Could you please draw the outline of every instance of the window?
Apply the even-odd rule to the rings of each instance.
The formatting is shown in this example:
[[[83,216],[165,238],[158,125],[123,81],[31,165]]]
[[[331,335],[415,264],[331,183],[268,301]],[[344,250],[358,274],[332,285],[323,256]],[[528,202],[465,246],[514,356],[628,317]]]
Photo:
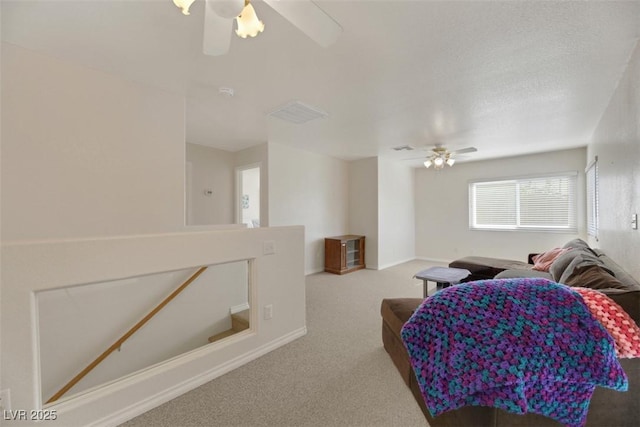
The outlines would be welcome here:
[[[479,230],[536,231],[551,231],[573,233],[577,232],[576,219],[576,191],[577,171],[568,173],[493,181],[478,181],[469,183],[470,211],[470,228]]]
[[[598,182],[598,157],[596,156],[593,162],[590,163],[585,170],[586,176],[586,187],[587,209],[587,231],[588,235],[595,237],[597,240],[599,227],[598,218],[599,205]]]

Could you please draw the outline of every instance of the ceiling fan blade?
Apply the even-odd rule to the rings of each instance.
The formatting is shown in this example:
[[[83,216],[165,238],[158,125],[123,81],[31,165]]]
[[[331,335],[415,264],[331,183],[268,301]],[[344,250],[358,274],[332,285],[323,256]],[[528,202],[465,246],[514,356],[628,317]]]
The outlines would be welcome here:
[[[230,19],[221,17],[216,13],[211,4],[216,0],[205,0],[204,26],[203,45],[203,53],[207,55],[218,56],[226,54],[229,50],[231,41],[233,22],[233,18]]]
[[[478,150],[474,147],[469,147],[462,149],[453,151],[448,154],[453,155],[468,153],[475,152]]]
[[[316,5],[310,0],[262,0],[266,3],[295,26],[318,44],[324,47],[328,47],[335,42],[344,29],[330,16]]]

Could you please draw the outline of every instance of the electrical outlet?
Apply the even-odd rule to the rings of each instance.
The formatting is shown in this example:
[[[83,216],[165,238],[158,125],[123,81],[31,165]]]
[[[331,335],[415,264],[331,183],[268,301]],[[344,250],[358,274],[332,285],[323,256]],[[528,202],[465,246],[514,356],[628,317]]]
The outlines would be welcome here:
[[[637,214],[632,214],[631,223],[631,228],[635,230],[639,229],[638,228],[638,218]]]
[[[11,411],[10,389],[3,389],[5,390],[0,390],[0,409],[3,411]]]
[[[269,240],[263,242],[263,255],[268,255],[277,253],[276,252],[275,241],[271,240]]]
[[[264,319],[267,320],[272,319],[273,315],[273,305],[269,304],[264,306]]]

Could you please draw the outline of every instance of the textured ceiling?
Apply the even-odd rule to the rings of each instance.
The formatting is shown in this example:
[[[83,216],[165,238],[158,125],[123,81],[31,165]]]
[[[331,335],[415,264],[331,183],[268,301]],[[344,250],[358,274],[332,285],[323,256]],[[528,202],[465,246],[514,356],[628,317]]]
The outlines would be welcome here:
[[[2,1],[2,40],[185,95],[186,101],[186,141],[233,151],[271,141],[348,160],[379,155],[398,158],[415,157],[415,153],[394,152],[389,148],[400,145],[429,146],[441,144],[452,150],[474,145],[479,150],[467,158],[480,159],[545,151],[587,145],[640,36],[640,2],[587,2],[341,1],[315,1],[345,29],[335,45],[323,49],[260,0],[252,1],[266,28],[257,38],[244,40],[233,36],[230,53],[219,58],[202,55],[204,0],[195,1],[190,17],[181,15],[171,0],[75,1]],[[294,99],[329,112],[328,118],[295,126],[264,114]],[[235,88],[235,97],[229,98],[217,93],[220,86]]]

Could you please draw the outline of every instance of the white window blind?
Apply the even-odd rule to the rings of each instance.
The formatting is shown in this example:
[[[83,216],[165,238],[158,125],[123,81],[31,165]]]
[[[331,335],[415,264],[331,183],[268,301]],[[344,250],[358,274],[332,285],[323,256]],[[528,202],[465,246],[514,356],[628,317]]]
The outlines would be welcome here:
[[[470,209],[470,228],[486,230],[518,230],[543,231],[576,232],[576,189],[577,173],[573,172],[559,175],[547,176],[541,176],[495,181],[473,182],[469,183]]]
[[[597,239],[599,226],[598,221],[599,202],[598,187],[598,158],[596,156],[593,162],[590,163],[585,170],[586,176],[586,187],[587,209],[587,231],[588,235],[593,236]]]

